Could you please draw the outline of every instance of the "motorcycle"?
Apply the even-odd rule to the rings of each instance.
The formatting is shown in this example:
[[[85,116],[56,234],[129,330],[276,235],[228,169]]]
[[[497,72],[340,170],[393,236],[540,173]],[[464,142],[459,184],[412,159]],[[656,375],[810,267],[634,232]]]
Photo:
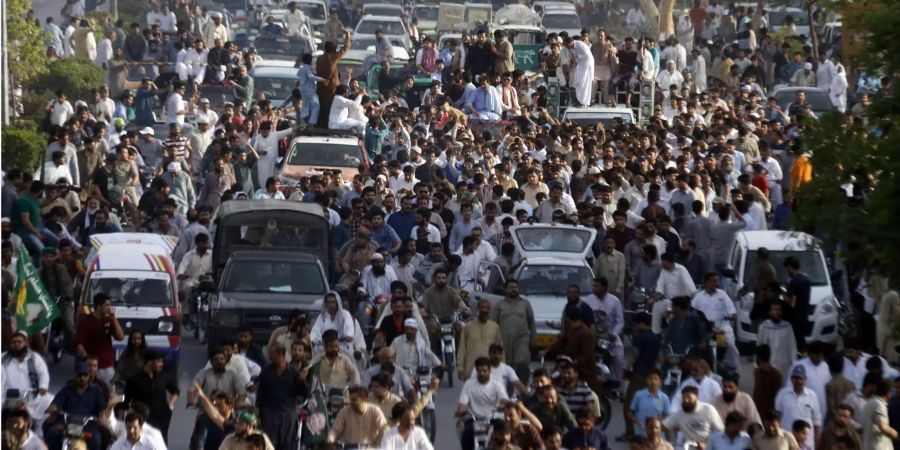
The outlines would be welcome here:
[[[624,310],[625,322],[625,330],[630,334],[634,318],[650,312],[647,308],[647,304],[649,299],[649,295],[644,288],[638,287],[631,292],[626,303],[626,309]]]
[[[58,319],[53,321],[42,331],[43,339],[46,344],[46,355],[55,363],[59,363],[66,351],[66,334],[62,319]]]
[[[460,322],[460,313],[454,312],[449,322],[440,322],[440,335],[441,357],[446,367],[448,386],[453,387],[454,381],[456,353],[455,332],[456,324]]]
[[[206,344],[206,334],[209,315],[209,299],[210,293],[216,289],[211,275],[204,275],[199,278],[199,285],[197,289],[191,292],[191,300],[190,298],[192,312],[184,323],[185,328],[189,330],[193,330],[193,336],[202,344]]]
[[[492,430],[491,421],[491,417],[479,417],[468,411],[464,416],[464,420],[458,423],[463,426],[470,419],[472,420],[474,444],[473,446],[473,450],[486,450],[489,445],[489,440]],[[463,435],[463,428],[458,427],[458,434],[461,441]]]
[[[610,424],[612,413],[611,400],[619,401],[621,398],[618,389],[621,384],[620,381],[615,379],[609,367],[610,361],[610,348],[613,343],[605,339],[599,339],[597,343],[597,371],[598,377],[603,387],[603,392],[598,394],[600,405],[601,414],[597,423],[605,431]]]
[[[84,430],[89,423],[99,420],[95,417],[91,416],[83,416],[71,415],[63,413],[63,421],[65,428],[65,436],[63,440],[62,450],[68,450],[74,446],[78,440],[83,441],[89,440],[93,436],[92,432]]]
[[[436,430],[436,416],[434,402],[429,400],[428,405],[423,409],[418,418],[421,427],[425,430],[426,434],[431,442],[435,442]],[[428,367],[419,367],[416,371],[416,375],[413,383],[415,391],[420,398],[426,395],[433,378],[432,370]]]

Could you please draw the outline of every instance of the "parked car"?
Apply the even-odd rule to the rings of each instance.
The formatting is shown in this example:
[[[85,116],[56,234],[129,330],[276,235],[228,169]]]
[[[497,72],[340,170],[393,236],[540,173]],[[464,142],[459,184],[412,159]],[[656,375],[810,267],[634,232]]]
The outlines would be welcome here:
[[[841,306],[835,296],[832,287],[830,275],[823,252],[817,239],[807,233],[776,231],[743,231],[736,234],[734,243],[730,252],[728,268],[723,271],[724,289],[735,302],[738,310],[737,315],[738,325],[736,335],[738,342],[751,343],[756,341],[756,333],[749,318],[756,297],[753,292],[745,292],[744,286],[753,286],[755,282],[757,250],[765,247],[769,252],[769,261],[775,269],[778,281],[787,283],[789,278],[783,266],[784,260],[790,256],[799,260],[801,270],[810,280],[812,286],[808,314],[809,319],[812,325],[806,338],[807,342],[819,341],[829,343],[837,342],[839,335],[839,313]]]

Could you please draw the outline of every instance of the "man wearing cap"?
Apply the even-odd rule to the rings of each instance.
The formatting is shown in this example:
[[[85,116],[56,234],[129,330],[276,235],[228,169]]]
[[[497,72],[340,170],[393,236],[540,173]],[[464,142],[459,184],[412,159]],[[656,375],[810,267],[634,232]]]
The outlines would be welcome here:
[[[247,450],[252,448],[249,441],[253,440],[253,436],[261,436],[265,442],[265,450],[276,450],[274,446],[267,435],[262,431],[257,429],[258,417],[254,410],[249,409],[243,411],[237,415],[237,420],[235,424],[235,431],[227,435],[220,445],[219,450]]]
[[[127,380],[125,388],[125,403],[137,401],[147,405],[150,411],[147,423],[160,430],[163,439],[167,441],[168,431],[173,409],[180,392],[177,383],[163,371],[164,367],[164,355],[156,350],[151,349],[146,352],[143,371]]]
[[[199,110],[195,112],[196,119],[195,126],[189,135],[188,138],[192,150],[190,161],[190,165],[195,171],[200,172],[204,166],[203,163],[206,158],[206,154],[208,149],[212,143],[214,135],[212,124],[208,116],[201,114]],[[209,113],[215,114],[213,111],[209,110]]]
[[[390,346],[391,350],[396,354],[396,365],[410,373],[414,373],[418,367],[426,367],[433,368],[442,366],[442,362],[433,352],[424,338],[419,336],[418,321],[414,318],[408,318],[404,320],[404,334],[395,338]]]
[[[782,388],[776,396],[774,408],[782,415],[781,422],[781,427],[785,429],[792,429],[794,422],[798,420],[804,421],[814,428],[815,432],[808,435],[806,445],[813,449],[814,442],[818,442],[821,432],[822,418],[816,393],[810,389],[806,387],[807,374],[806,367],[797,364],[792,370],[790,376],[791,385]]]
[[[376,296],[390,296],[391,292],[390,285],[397,280],[397,275],[392,266],[386,264],[384,256],[378,250],[372,254],[369,265],[363,269],[360,279],[368,295]]]
[[[107,400],[102,389],[98,384],[90,382],[88,365],[82,361],[75,365],[75,375],[74,382],[66,383],[55,396],[48,411],[50,414],[43,426],[45,431],[44,438],[49,448],[54,449],[61,448],[65,437],[65,425],[59,413],[64,413],[71,416],[92,417],[99,417],[107,406]],[[101,436],[99,423],[95,420],[87,423],[83,431],[91,433],[91,437],[86,439],[89,450],[101,450]]]
[[[217,113],[210,108],[210,102],[208,98],[201,98],[198,103],[197,109],[195,110],[194,114],[198,124],[202,122],[200,121],[204,118],[206,119],[206,123],[211,127],[218,123],[219,117]]]
[[[196,202],[196,197],[191,176],[182,169],[182,164],[176,161],[168,163],[167,170],[161,177],[169,184],[170,188],[169,198],[173,198],[178,204],[177,210],[181,215],[193,208]]]
[[[9,341],[9,350],[0,356],[0,364],[2,364],[2,391],[0,391],[0,397],[4,403],[9,389],[16,389],[22,394],[31,389],[33,395],[45,395],[49,387],[50,375],[45,360],[37,353],[28,349],[28,336],[20,331],[13,334]]]
[[[790,79],[790,86],[803,87],[816,87],[816,73],[814,72],[812,63],[806,62],[801,69],[797,70]]]

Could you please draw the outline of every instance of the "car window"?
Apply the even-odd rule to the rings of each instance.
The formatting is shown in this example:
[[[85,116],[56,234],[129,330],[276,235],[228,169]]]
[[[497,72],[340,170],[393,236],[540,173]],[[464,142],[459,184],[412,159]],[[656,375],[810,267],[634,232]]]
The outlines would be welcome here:
[[[439,13],[439,9],[434,7],[424,7],[415,9],[415,16],[421,21],[437,21]]]
[[[579,228],[573,227],[562,227],[553,229],[549,229],[545,227],[523,227],[514,231],[521,245],[522,249],[527,252],[553,252],[576,253],[580,254],[590,245],[590,241],[592,234],[591,230],[583,227]]]
[[[808,276],[813,286],[826,286],[829,282],[829,274],[820,253],[814,250],[809,250],[805,251],[769,251],[769,261],[775,269],[777,280],[782,283],[787,283],[789,277],[783,266],[784,260],[790,256],[796,257],[800,264],[800,270]],[[744,259],[745,263],[743,279],[745,285],[755,285],[756,263],[757,258],[756,251],[749,251]]]
[[[90,294],[88,298],[92,298],[99,293],[105,293],[111,297],[113,305],[124,306],[156,306],[169,305],[173,303],[171,286],[169,277],[165,276],[149,278],[121,277],[109,273],[109,277],[92,277],[90,283]]]
[[[577,15],[573,14],[552,14],[548,13],[543,18],[542,23],[545,28],[563,28],[580,29],[581,27],[580,21]]]
[[[288,160],[289,165],[317,166],[330,167],[358,167],[362,161],[362,149],[357,145],[336,144],[328,143],[304,143],[300,142],[293,145]]]
[[[325,292],[325,286],[320,271],[317,265],[311,262],[255,261],[242,261],[234,265],[226,276],[225,287],[225,292],[263,292],[301,294],[320,294]]]
[[[582,292],[590,292],[591,288],[592,272],[589,268],[582,266],[527,265],[518,273],[519,290],[521,295],[525,296],[556,295],[564,295],[567,286],[574,284],[579,286]]]
[[[380,29],[387,35],[404,35],[406,32],[401,21],[383,21],[365,20],[360,23],[356,31],[359,34],[375,34],[376,30]]]
[[[255,88],[256,92],[264,92],[267,99],[285,99],[289,97],[296,86],[296,78],[292,77],[288,78],[284,77],[270,77],[258,76],[254,78]]]
[[[307,16],[313,20],[327,20],[326,13],[324,5],[316,3],[299,3],[299,9]]]

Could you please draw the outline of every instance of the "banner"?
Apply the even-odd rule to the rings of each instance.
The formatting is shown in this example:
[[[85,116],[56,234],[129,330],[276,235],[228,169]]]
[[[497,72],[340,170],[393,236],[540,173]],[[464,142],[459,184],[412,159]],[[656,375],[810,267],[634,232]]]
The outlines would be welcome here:
[[[543,44],[514,44],[515,69],[526,71],[540,71],[540,60],[539,55],[544,46]]]
[[[47,292],[26,250],[22,248],[19,252],[17,266],[17,282],[13,293],[16,306],[15,312],[16,318],[16,330],[30,335],[40,332],[59,316],[59,311],[55,301]]]

